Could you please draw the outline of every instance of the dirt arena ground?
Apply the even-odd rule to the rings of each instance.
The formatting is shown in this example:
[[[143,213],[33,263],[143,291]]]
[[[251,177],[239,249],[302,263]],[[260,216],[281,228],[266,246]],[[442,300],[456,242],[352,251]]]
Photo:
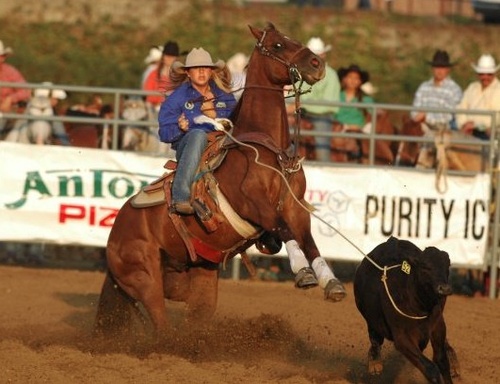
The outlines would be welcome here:
[[[219,304],[215,319],[201,330],[178,330],[161,350],[151,350],[145,345],[122,351],[118,339],[111,345],[100,345],[90,336],[100,288],[104,277],[103,272],[0,266],[0,383],[151,383],[289,383],[293,384],[322,383],[336,384],[357,383],[426,383],[425,379],[389,343],[384,346],[385,371],[377,381],[368,377],[365,366],[368,343],[365,325],[355,306],[351,283],[347,284],[349,297],[341,303],[326,303],[319,288],[306,291],[295,290],[292,282],[270,282],[222,279],[220,283]],[[500,375],[500,301],[481,297],[451,296],[445,311],[449,339],[460,357],[462,378],[456,382],[470,384],[498,383]],[[178,324],[184,308],[177,303],[168,303],[173,324]]]

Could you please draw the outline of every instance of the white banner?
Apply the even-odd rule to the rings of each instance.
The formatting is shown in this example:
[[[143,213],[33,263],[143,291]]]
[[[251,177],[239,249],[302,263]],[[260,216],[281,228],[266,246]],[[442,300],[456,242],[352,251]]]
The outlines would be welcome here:
[[[479,174],[473,177],[447,176],[448,190],[442,195],[435,188],[435,175],[431,173],[412,172],[401,169],[305,167],[308,186],[306,199],[318,208],[312,221],[313,234],[319,248],[324,256],[346,260],[361,260],[363,253],[367,253],[390,236],[412,241],[422,249],[428,246],[434,246],[448,252],[453,263],[457,265],[472,266],[482,266],[487,243],[489,218],[489,175]]]
[[[432,245],[448,252],[454,264],[481,267],[487,243],[489,215],[488,209],[489,175],[480,174],[474,177],[448,177],[448,191],[441,195],[434,188],[435,175],[395,169],[344,168],[305,166],[307,181],[306,199],[317,208],[312,219],[313,234],[323,257],[355,261],[392,235],[412,241],[421,248]],[[145,185],[161,176],[166,158],[142,156],[135,153],[70,147],[25,145],[14,143],[0,142],[0,241],[42,242],[96,246],[105,246],[115,215],[126,199]]]

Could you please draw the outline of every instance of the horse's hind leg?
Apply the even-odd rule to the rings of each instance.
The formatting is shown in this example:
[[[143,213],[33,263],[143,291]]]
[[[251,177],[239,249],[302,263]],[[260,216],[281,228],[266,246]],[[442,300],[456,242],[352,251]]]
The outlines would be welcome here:
[[[187,321],[190,322],[204,322],[212,318],[216,310],[218,295],[218,269],[210,269],[199,267],[189,269],[188,273],[190,277],[190,293],[187,302],[188,306]]]
[[[140,313],[134,305],[134,301],[119,287],[108,272],[102,287],[97,310],[93,331],[95,336],[110,336],[122,334],[130,332],[133,314]],[[141,317],[142,322],[145,319]]]

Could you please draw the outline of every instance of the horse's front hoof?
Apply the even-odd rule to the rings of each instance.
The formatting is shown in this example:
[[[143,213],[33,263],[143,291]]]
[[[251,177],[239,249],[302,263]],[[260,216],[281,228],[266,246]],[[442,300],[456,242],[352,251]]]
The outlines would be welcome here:
[[[325,300],[336,302],[343,300],[346,296],[347,294],[345,289],[342,283],[336,278],[332,278],[327,284],[325,288],[324,293]]]
[[[296,275],[295,278],[295,287],[303,289],[307,289],[315,287],[318,285],[318,281],[312,268],[308,267],[303,267],[305,268],[300,269]]]

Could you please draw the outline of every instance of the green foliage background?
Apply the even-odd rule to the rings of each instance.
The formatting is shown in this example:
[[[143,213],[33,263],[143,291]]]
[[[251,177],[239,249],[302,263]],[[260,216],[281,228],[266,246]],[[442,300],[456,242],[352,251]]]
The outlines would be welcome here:
[[[9,61],[22,71],[29,82],[51,81],[55,84],[97,86],[137,89],[144,66],[143,61],[151,45],[163,45],[166,40],[173,39],[179,42],[183,51],[201,45],[217,58],[227,59],[238,50],[249,55],[253,48],[254,40],[248,29],[249,24],[261,27],[271,20],[280,30],[305,43],[312,36],[319,36],[334,47],[327,58],[335,69],[355,62],[369,71],[374,84],[379,90],[376,96],[377,101],[400,104],[410,104],[417,86],[430,76],[428,62],[436,49],[446,49],[457,63],[453,71],[454,78],[464,87],[475,78],[470,64],[476,61],[480,54],[488,52],[500,60],[500,25],[487,25],[475,20],[462,18],[414,17],[371,11],[342,11],[336,8],[298,7],[290,4],[239,6],[227,1],[209,3],[193,0],[183,11],[169,16],[158,13],[158,20],[145,26],[138,10],[131,10],[129,18],[116,21],[111,15],[102,16],[98,21],[88,22],[84,15],[75,23],[47,23],[21,22],[17,18],[7,17],[1,20],[2,28],[0,39],[16,51]]]

